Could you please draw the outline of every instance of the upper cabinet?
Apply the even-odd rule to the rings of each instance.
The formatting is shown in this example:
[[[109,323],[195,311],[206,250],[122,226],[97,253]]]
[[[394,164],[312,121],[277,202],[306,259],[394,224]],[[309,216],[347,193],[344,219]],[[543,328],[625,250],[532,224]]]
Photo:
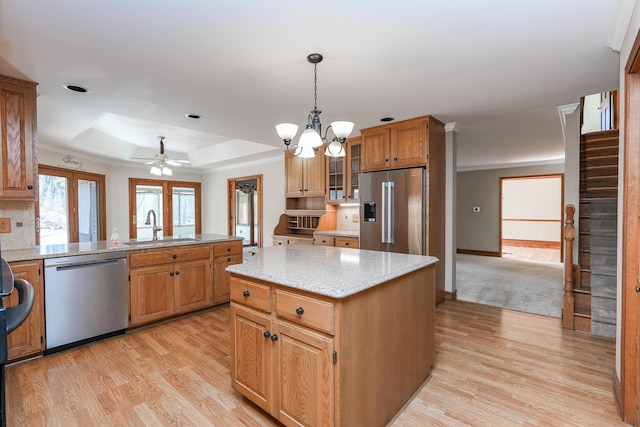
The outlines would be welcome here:
[[[432,136],[444,134],[444,124],[430,115],[395,123],[362,130],[361,134],[362,146],[362,171],[368,171],[423,166],[427,166],[429,159],[429,141]]]
[[[357,202],[359,197],[359,174],[361,167],[361,150],[360,137],[348,139],[345,144],[346,157],[332,157],[326,156],[327,168],[327,203],[334,203]]]
[[[0,141],[2,149],[0,153],[0,198],[30,199],[35,200],[37,196],[37,159],[36,140],[37,136],[36,123],[36,83],[0,76]]]
[[[292,156],[285,152],[285,197],[310,197],[325,196],[325,155],[319,154],[312,158],[304,158]]]

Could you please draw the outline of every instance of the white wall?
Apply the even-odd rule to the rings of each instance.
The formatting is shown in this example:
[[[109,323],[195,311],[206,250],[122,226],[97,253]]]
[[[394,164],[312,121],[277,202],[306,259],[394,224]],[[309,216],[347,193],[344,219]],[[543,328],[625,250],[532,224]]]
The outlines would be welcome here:
[[[272,234],[281,214],[284,212],[285,206],[284,190],[285,186],[284,173],[284,155],[278,155],[262,161],[248,163],[240,166],[225,168],[208,173],[203,176],[202,186],[203,198],[202,202],[203,222],[203,233],[228,234],[227,225],[228,214],[227,197],[227,179],[258,175],[263,175],[263,246],[272,246]]]

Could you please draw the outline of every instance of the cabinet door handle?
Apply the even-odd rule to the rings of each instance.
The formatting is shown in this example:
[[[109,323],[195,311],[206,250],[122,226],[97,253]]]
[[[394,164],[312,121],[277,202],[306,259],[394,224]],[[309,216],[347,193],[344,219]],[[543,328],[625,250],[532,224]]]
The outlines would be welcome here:
[[[304,309],[303,307],[298,307],[296,310],[296,314],[299,315],[303,315],[305,310]]]
[[[274,335],[271,335],[270,339],[274,342],[275,342],[279,339],[278,338],[277,334],[272,334]]]
[[[177,259],[177,254],[173,254],[172,257],[173,259]]]
[[[34,188],[33,185],[28,185],[27,188],[28,190],[32,190]]]
[[[271,335],[270,331],[265,331],[263,334],[263,335],[265,338],[269,338]]]
[[[229,246],[227,249],[227,252],[230,252],[231,250],[231,249]]]
[[[249,297],[250,296],[250,292],[249,290],[245,290],[243,293],[244,298],[245,297]]]
[[[231,262],[231,258],[229,256],[227,259],[227,262]]]
[[[178,271],[176,271],[175,274],[178,275],[181,273]]]
[[[169,274],[170,276],[174,276],[174,272],[170,272]]]

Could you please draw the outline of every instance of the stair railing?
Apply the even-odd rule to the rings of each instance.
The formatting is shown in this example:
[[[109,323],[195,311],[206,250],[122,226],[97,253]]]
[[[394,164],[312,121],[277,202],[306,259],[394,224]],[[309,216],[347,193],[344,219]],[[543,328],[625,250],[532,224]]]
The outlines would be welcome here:
[[[564,229],[565,249],[564,272],[565,270],[564,292],[563,309],[562,318],[563,328],[570,329],[574,329],[574,288],[575,284],[573,262],[573,242],[575,238],[574,216],[575,212],[575,207],[570,204],[565,207],[565,222]]]

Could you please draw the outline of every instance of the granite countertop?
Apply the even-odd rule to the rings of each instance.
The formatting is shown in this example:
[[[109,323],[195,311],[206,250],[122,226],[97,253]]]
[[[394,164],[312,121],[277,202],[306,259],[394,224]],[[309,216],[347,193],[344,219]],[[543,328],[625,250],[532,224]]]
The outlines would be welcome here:
[[[344,298],[435,263],[439,260],[434,257],[326,246],[302,245],[293,244],[262,248],[244,263],[228,266],[226,271],[265,281],[334,298]]]
[[[140,242],[136,239],[121,241],[117,246],[112,246],[110,241],[87,242],[58,245],[40,245],[33,248],[13,250],[2,250],[2,258],[8,262],[52,258],[67,256],[85,255],[101,253],[130,251],[146,249],[192,245],[196,244],[243,240],[241,237],[213,234],[198,234],[200,235],[183,236],[174,238],[169,236],[155,241],[141,239]]]
[[[355,230],[329,230],[327,231],[316,231],[315,230],[314,235],[323,235],[337,237],[354,237],[359,238],[359,231]]]

